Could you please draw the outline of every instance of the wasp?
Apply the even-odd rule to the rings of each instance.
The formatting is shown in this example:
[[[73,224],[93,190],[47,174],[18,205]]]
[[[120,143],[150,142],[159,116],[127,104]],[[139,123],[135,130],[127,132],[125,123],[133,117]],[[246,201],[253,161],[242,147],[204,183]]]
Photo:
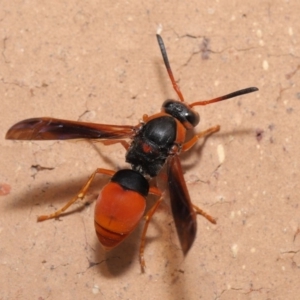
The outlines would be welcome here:
[[[195,239],[197,229],[196,214],[202,215],[212,223],[216,223],[215,219],[192,203],[183,175],[179,154],[189,150],[199,139],[221,130],[219,124],[206,130],[195,134],[187,141],[187,132],[192,130],[198,125],[200,118],[194,107],[206,105],[257,91],[256,87],[246,88],[214,99],[196,102],[189,104],[185,101],[180,89],[175,80],[171,69],[163,39],[157,33],[157,40],[171,83],[180,100],[167,99],[163,104],[160,112],[150,116],[144,115],[141,122],[134,126],[122,125],[113,125],[73,121],[48,117],[32,118],[18,122],[9,129],[6,135],[6,139],[17,140],[57,140],[84,139],[99,140],[106,145],[120,143],[126,150],[125,161],[131,165],[131,169],[124,169],[117,171],[97,168],[77,195],[58,210],[51,214],[39,216],[37,221],[42,221],[60,216],[75,202],[84,198],[93,180],[97,174],[104,174],[111,177],[110,183],[103,187],[96,202],[94,220],[96,233],[101,244],[107,250],[114,248],[122,242],[136,227],[145,215],[145,222],[142,234],[140,248],[140,263],[143,271],[145,267],[144,253],[146,233],[150,220],[163,199],[161,190],[155,186],[150,185],[150,179],[158,176],[166,164],[167,183],[174,220],[181,247],[184,255],[188,253]],[[157,199],[151,209],[145,214],[146,204],[146,199],[149,194],[155,195]]]

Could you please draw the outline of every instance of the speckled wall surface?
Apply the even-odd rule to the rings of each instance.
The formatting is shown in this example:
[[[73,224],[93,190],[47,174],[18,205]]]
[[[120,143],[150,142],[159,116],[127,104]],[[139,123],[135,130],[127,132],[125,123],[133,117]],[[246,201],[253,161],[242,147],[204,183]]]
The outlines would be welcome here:
[[[299,298],[300,248],[299,167],[300,163],[298,123],[300,106],[299,69],[300,62],[299,23],[300,5],[298,1],[184,1],[104,1],[3,1],[0,12],[0,95],[1,99],[0,214],[0,299],[219,299],[278,299],[293,300]],[[82,210],[56,220],[36,223],[36,215],[52,213],[76,194],[92,172],[98,167],[116,170],[125,166],[124,157],[125,150],[119,145],[105,146],[99,143],[93,145],[82,141],[68,142],[8,141],[4,139],[6,131],[14,123],[26,118],[43,116],[102,123],[136,125],[145,113],[150,115],[159,111],[163,101],[168,98],[177,98],[165,70],[155,36],[159,23],[164,27],[162,33],[175,76],[188,102],[213,98],[249,86],[258,86],[259,92],[197,109],[202,117],[197,132],[217,124],[221,125],[221,131],[198,144],[182,157],[185,178],[193,202],[217,218],[217,225],[212,225],[199,216],[197,238],[187,257],[182,258],[168,201],[163,203],[150,224],[145,248],[146,272],[141,274],[138,258],[139,240],[143,224],[119,247],[108,253],[103,252],[94,233],[93,204]],[[109,178],[99,176],[87,197],[91,202]],[[149,198],[149,208],[155,199]]]

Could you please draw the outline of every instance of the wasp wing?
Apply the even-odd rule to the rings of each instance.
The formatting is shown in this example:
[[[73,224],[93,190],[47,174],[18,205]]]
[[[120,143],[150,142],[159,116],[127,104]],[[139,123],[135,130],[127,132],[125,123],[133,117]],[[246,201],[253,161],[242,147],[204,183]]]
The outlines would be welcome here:
[[[130,126],[108,125],[93,123],[74,121],[44,117],[42,118],[32,118],[21,121],[12,126],[8,131],[6,135],[6,139],[21,140],[56,140],[79,139],[107,139],[130,138],[134,135],[134,126]]]
[[[195,239],[197,228],[196,218],[196,214],[193,208],[192,204],[187,188],[183,175],[182,170],[181,164],[178,155],[174,155],[168,159],[167,166],[168,185],[171,204],[172,212],[174,219],[178,236],[184,255],[186,255],[193,243]]]

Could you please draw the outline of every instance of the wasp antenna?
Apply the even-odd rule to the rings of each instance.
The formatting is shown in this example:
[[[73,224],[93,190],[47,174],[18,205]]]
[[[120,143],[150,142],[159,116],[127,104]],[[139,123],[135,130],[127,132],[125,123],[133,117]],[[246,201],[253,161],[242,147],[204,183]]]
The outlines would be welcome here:
[[[240,90],[234,92],[220,97],[209,100],[205,100],[197,102],[195,102],[189,105],[191,107],[198,106],[202,106],[217,102],[218,102],[232,98],[242,95],[254,92],[259,90],[258,88],[254,87],[250,87],[248,88],[247,88]]]
[[[179,98],[182,102],[184,102],[184,98],[180,90],[180,89],[175,80],[171,69],[167,54],[165,46],[162,38],[159,33],[159,28],[158,28],[156,36],[157,36],[157,39],[161,52],[166,68],[170,79],[172,83],[173,87],[177,94]]]
[[[158,24],[157,28],[157,32],[155,32],[159,35],[160,35],[163,29],[163,28],[162,24]]]

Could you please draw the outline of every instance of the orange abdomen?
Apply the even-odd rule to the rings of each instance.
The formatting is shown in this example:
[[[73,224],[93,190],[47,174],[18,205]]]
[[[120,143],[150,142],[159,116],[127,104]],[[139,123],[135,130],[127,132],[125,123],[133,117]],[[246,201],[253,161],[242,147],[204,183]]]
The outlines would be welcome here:
[[[135,228],[143,216],[146,206],[145,198],[137,192],[130,190],[126,190],[117,183],[111,182],[105,186],[98,197],[95,208],[95,229],[99,240],[105,250],[109,250],[115,247],[123,241]]]

